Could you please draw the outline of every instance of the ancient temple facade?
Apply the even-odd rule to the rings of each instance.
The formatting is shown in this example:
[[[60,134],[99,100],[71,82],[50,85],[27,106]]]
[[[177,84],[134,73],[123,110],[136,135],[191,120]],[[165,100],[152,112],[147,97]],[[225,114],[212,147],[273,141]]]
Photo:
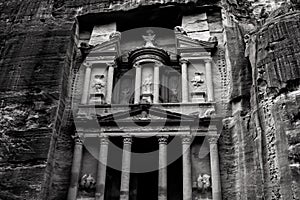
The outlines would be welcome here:
[[[98,200],[117,199],[127,200],[132,199],[157,199],[161,200],[174,199],[208,199],[221,200],[221,186],[218,149],[217,143],[222,127],[222,115],[220,87],[220,73],[216,62],[218,58],[218,38],[222,33],[222,29],[211,34],[209,29],[206,12],[197,12],[190,15],[183,16],[178,25],[172,28],[148,27],[142,27],[133,20],[137,27],[121,31],[117,30],[120,25],[113,21],[106,24],[95,24],[88,39],[82,35],[81,49],[84,59],[79,68],[75,80],[74,86],[77,92],[74,96],[73,105],[77,108],[74,113],[76,130],[71,179],[68,195],[68,200],[82,199],[94,199]],[[190,25],[191,20],[195,20],[194,24]],[[156,21],[150,21],[154,26]],[[200,27],[196,32],[194,27]]]
[[[119,0],[12,0],[0,2],[0,199],[19,200],[254,200],[285,200],[300,199],[300,69],[300,8],[299,0]]]

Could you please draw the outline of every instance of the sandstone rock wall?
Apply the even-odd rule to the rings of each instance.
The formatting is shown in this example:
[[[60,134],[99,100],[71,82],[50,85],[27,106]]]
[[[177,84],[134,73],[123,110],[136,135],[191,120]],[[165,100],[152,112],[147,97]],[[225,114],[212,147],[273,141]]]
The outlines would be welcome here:
[[[298,54],[299,28],[299,13],[290,5],[281,7],[274,6],[275,10],[271,10],[264,18],[257,19],[250,8],[259,4],[248,1],[242,1],[238,3],[234,1],[227,1],[229,22],[226,27],[226,36],[229,41],[241,41],[241,45],[233,49],[228,49],[229,67],[231,72],[231,101],[229,108],[231,117],[224,119],[224,130],[220,141],[221,157],[222,181],[230,184],[223,184],[223,199],[299,199],[299,172],[298,147],[299,133],[297,116],[299,112],[298,104],[299,86],[299,58]],[[242,40],[245,34],[251,34],[248,39]],[[248,4],[248,9],[243,6]],[[241,52],[245,52],[244,58]],[[230,42],[226,42],[229,47]]]

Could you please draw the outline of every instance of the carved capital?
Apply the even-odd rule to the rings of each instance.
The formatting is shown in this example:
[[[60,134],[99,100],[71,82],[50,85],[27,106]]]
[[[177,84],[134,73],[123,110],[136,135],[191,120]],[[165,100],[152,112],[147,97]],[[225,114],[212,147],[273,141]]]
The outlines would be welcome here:
[[[210,58],[206,58],[202,60],[206,63],[204,64],[211,64],[212,63],[212,59]]]
[[[162,67],[164,65],[160,62],[155,62],[154,68],[155,67]]]
[[[182,58],[179,60],[181,65],[185,64],[188,65],[189,64],[189,60]]]
[[[87,69],[92,67],[92,64],[89,62],[84,62],[83,64]]]
[[[183,136],[182,137],[182,144],[191,144],[192,140],[193,137],[190,135],[185,135]]]
[[[109,138],[106,136],[100,136],[100,144],[103,145],[108,145],[109,141]]]
[[[118,65],[114,62],[110,62],[105,64],[109,67],[111,67],[116,68],[117,66]]]
[[[167,144],[168,140],[168,136],[158,136],[158,140],[159,144]]]
[[[128,136],[125,136],[123,139],[123,144],[132,144],[132,137]]]
[[[210,137],[208,138],[208,142],[211,144],[217,144],[219,137],[213,136],[215,137]]]
[[[133,67],[136,68],[141,68],[141,65],[138,63],[134,63]]]
[[[111,39],[118,38],[116,39],[121,39],[121,32],[117,31],[116,31],[112,33],[111,33],[109,37]]]
[[[84,138],[77,135],[76,136],[72,136],[72,137],[74,140],[75,141],[75,145],[82,145],[84,141]]]

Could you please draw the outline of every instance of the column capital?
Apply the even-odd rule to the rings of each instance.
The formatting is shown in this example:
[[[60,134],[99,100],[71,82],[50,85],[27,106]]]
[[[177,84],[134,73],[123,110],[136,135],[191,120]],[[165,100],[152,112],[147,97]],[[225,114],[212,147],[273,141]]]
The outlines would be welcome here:
[[[170,136],[164,135],[160,135],[156,137],[158,137],[158,140],[159,144],[167,144],[168,140],[168,137]]]
[[[212,63],[212,58],[205,58],[202,60],[206,63]]]
[[[130,136],[124,136],[123,139],[123,144],[132,144],[132,137]]]
[[[108,136],[100,136],[100,144],[103,145],[108,145],[109,141],[109,140]]]
[[[73,136],[71,136],[74,140],[76,145],[82,145],[84,141],[84,137],[83,136],[81,137],[77,135]]]
[[[208,138],[208,142],[211,144],[217,144],[219,137],[217,136],[209,136]]]
[[[158,68],[163,66],[163,63],[159,62],[155,62],[154,67],[158,67]]]
[[[189,64],[189,60],[187,59],[182,58],[178,61],[180,61],[180,64]]]
[[[185,135],[183,136],[182,137],[182,144],[191,144],[193,136],[192,138],[192,135]]]
[[[134,63],[133,67],[136,68],[141,68],[141,65],[138,63]]]
[[[83,65],[87,68],[91,68],[92,67],[92,63],[88,62],[84,62]]]
[[[111,67],[116,68],[117,66],[116,62],[109,62],[105,64],[109,67]]]

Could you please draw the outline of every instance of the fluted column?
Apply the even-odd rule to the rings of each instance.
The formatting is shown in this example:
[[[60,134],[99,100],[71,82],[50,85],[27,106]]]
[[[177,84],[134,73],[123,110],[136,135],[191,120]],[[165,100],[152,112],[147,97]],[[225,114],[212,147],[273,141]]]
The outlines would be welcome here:
[[[123,142],[123,148],[122,167],[121,183],[120,196],[120,200],[129,200],[129,193],[130,175],[131,157],[131,152],[132,138],[130,137],[124,137]]]
[[[88,98],[89,90],[91,75],[91,65],[92,64],[88,63],[83,64],[86,66],[85,75],[84,83],[83,88],[83,90],[81,102],[83,104],[87,104],[88,102]]]
[[[108,67],[107,85],[106,103],[109,104],[111,104],[112,100],[113,86],[114,70],[115,65],[114,63],[110,63]]]
[[[192,139],[193,138],[189,135],[182,137],[182,148],[183,170],[183,200],[192,200],[192,181],[191,166],[190,147]]]
[[[141,86],[142,74],[142,70],[140,65],[138,64],[137,64],[134,66],[136,70],[135,85],[135,94],[134,103],[137,104],[140,102],[141,90]]]
[[[210,146],[210,158],[211,170],[212,188],[212,192],[213,200],[221,200],[221,187],[220,174],[219,163],[218,148],[217,144],[218,138],[216,137],[211,137],[208,139]]]
[[[108,147],[109,141],[107,137],[101,137],[100,140],[100,149],[98,161],[97,177],[96,186],[95,200],[104,200],[105,187],[106,175],[107,161],[108,151]]]
[[[180,62],[181,62],[182,76],[182,103],[187,103],[188,101],[189,92],[188,81],[188,61],[184,59],[181,59]]]
[[[204,60],[205,64],[205,68],[206,72],[205,71],[206,76],[207,88],[207,98],[208,102],[210,102],[214,101],[214,91],[213,84],[212,67],[212,60],[208,59],[209,60]]]
[[[83,142],[80,137],[76,136],[77,137],[74,137],[75,140],[75,144],[74,148],[72,165],[71,172],[71,179],[69,188],[68,193],[67,200],[75,200],[77,196],[78,186],[79,177],[81,166],[82,157],[83,147]]]
[[[158,137],[159,145],[159,169],[158,194],[158,200],[167,200],[167,148],[168,136],[160,136]]]
[[[159,103],[159,91],[160,77],[160,73],[159,75],[161,63],[156,63],[154,66],[154,101],[152,102],[157,103]]]

